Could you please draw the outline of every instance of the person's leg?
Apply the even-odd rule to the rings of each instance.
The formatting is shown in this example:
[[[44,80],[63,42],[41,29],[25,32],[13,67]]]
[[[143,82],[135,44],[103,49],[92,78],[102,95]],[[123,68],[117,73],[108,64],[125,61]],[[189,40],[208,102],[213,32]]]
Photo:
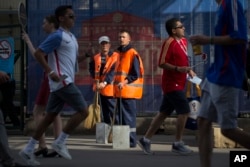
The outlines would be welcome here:
[[[177,116],[176,125],[176,131],[175,140],[178,141],[182,141],[182,138],[185,127],[186,121],[188,116],[188,112],[187,114],[180,114]]]
[[[60,115],[61,114],[58,114],[55,119],[53,123],[53,130],[55,139],[58,137],[62,130],[62,119]]]
[[[45,74],[44,77],[40,86],[40,88],[37,95],[34,108],[33,111],[33,115],[35,123],[36,121],[36,126],[40,123],[42,119],[44,119],[46,108],[47,102],[48,104],[48,100],[50,93],[50,91],[48,82],[48,78]],[[37,157],[38,156],[42,154],[43,156],[47,156],[48,150],[47,145],[46,147],[45,133],[44,133],[39,140],[38,148],[36,152],[34,153]]]
[[[244,131],[239,129],[240,128],[236,128],[234,129],[222,129],[221,132],[223,135],[232,140],[238,143],[242,146],[248,149],[250,149],[250,134]]]
[[[166,114],[168,113],[162,112],[158,112],[156,116],[155,116],[151,122],[151,123],[144,136],[145,138],[150,139],[152,138],[155,133],[159,128],[168,115]]]
[[[71,117],[67,122],[64,128],[63,127],[63,132],[67,134],[71,134],[74,129],[84,120],[87,116],[88,111],[87,108],[79,112],[77,112],[71,116]]]
[[[205,79],[202,86],[203,90],[202,91],[201,102],[200,109],[198,112],[198,116],[197,120],[198,126],[198,146],[199,150],[200,166],[203,167],[211,167],[212,154],[213,150],[213,145],[212,126],[212,122],[217,122],[218,114],[213,101],[214,98],[213,95],[217,94],[221,91],[214,88],[213,88],[211,84]],[[214,91],[216,92],[211,92]]]
[[[0,108],[0,137],[1,135],[0,140],[0,158],[3,164],[12,164],[14,160],[12,156],[11,151],[9,147],[7,136],[5,125],[3,118],[2,112]]]
[[[54,137],[56,140],[62,131],[62,120],[60,114],[58,114],[55,119],[53,123],[53,129]],[[51,158],[49,157],[55,157],[59,155],[56,151],[52,150],[54,151],[52,151],[47,154],[46,155],[45,157]]]
[[[33,115],[36,127],[37,125],[38,127],[38,125],[44,118],[45,114],[45,110],[46,106],[39,105],[35,105],[33,111]],[[43,134],[39,140],[39,144],[38,147],[39,149],[46,148],[45,134]]]
[[[101,105],[101,110],[103,117],[103,121],[108,124],[112,123],[111,122],[112,114],[114,112],[115,106],[115,102],[116,102],[114,98],[112,98],[105,96],[100,95]]]
[[[130,147],[136,147],[136,116],[137,112],[136,105],[136,100],[134,99],[117,99],[122,101],[118,105],[121,111],[119,112],[119,116],[121,116],[122,121],[121,123],[123,125],[129,125],[130,129]],[[121,121],[119,118],[120,121],[119,122]]]
[[[137,143],[141,148],[145,154],[150,155],[155,153],[151,151],[151,139],[166,118],[166,117],[170,115],[170,113],[174,110],[174,106],[173,105],[169,103],[168,95],[166,93],[163,97],[162,102],[160,107],[160,111],[157,114],[153,119],[143,138],[140,139]]]
[[[202,118],[198,117],[198,145],[199,151],[200,163],[201,167],[211,167],[211,162],[213,146],[212,131],[212,123],[204,118]]]
[[[71,155],[68,152],[67,148],[65,144],[68,137],[79,124],[87,117],[88,113],[88,107],[86,102],[81,92],[78,87],[76,87],[73,83],[59,90],[55,93],[57,98],[70,106],[76,111],[67,122],[65,126],[60,134],[57,138],[52,144],[52,147],[55,151],[66,159],[72,159]],[[53,105],[49,107],[47,107],[48,112],[49,111],[54,111]]]
[[[182,138],[185,127],[186,121],[188,116],[190,112],[189,102],[188,101],[184,92],[185,91],[176,91],[168,94],[169,99],[169,103],[172,104],[173,104],[174,107],[178,116],[177,115],[176,125],[176,129],[175,142],[182,142]]]
[[[69,136],[78,125],[87,117],[88,113],[88,112],[87,108],[80,111],[79,111],[72,115],[70,119],[67,122],[65,126],[58,137],[57,138],[52,144],[52,148],[61,156],[66,159],[71,160],[72,158],[68,151],[68,150],[66,146],[66,141]],[[48,156],[54,157],[52,156],[56,155],[52,152],[53,153]]]
[[[239,89],[238,89],[231,87],[224,87],[216,85],[213,85],[215,90],[216,90],[221,93],[217,93],[213,92],[213,97],[216,108],[218,112],[218,122],[220,126],[222,134],[232,140],[238,143],[244,147],[248,149],[250,149],[250,133],[245,132],[240,130],[238,127],[238,121],[237,123],[239,104],[238,97],[239,93]]]
[[[173,112],[174,108],[174,106],[169,101],[169,99],[168,94],[164,94],[161,105],[159,111],[156,116],[155,116],[151,122],[150,126],[149,127],[144,136],[144,138],[148,139],[150,140],[159,128],[163,122],[166,118],[168,116]]]
[[[73,83],[69,85],[56,92],[57,97],[61,99],[61,101],[65,102],[66,103],[73,108],[76,112],[77,113],[74,113],[68,121],[63,129],[63,132],[67,134],[71,134],[74,129],[87,117],[88,113],[88,107],[86,102],[81,92],[78,87],[76,87]],[[47,108],[47,110],[50,110],[50,108]]]
[[[28,142],[28,143],[25,147],[25,148],[20,151],[19,154],[24,161],[29,165],[34,166],[40,165],[40,164],[34,157],[34,151],[35,147],[38,142],[38,141],[44,133],[45,131],[54,120],[57,115],[57,113],[49,112],[47,112],[44,118],[38,125],[36,128],[34,135],[32,136]]]
[[[1,103],[1,107],[4,115],[4,118],[9,117],[14,127],[19,127],[20,125],[20,121],[18,117],[17,113],[15,113],[14,109],[14,105],[13,100],[15,92],[15,80],[8,82],[1,85],[1,90],[3,98]]]
[[[176,124],[176,138],[172,145],[172,152],[178,153],[183,155],[192,153],[193,151],[186,146],[182,140],[182,138],[186,122],[188,115],[190,112],[190,110],[187,98],[186,97],[184,91],[175,91],[165,94],[163,103],[162,103],[160,111],[168,114],[169,115],[175,110],[178,116],[177,115]]]
[[[53,112],[47,112],[45,115],[44,119],[42,119],[40,123],[38,125],[33,136],[33,140],[34,139],[38,141],[44,133],[49,126],[55,119],[58,114]]]

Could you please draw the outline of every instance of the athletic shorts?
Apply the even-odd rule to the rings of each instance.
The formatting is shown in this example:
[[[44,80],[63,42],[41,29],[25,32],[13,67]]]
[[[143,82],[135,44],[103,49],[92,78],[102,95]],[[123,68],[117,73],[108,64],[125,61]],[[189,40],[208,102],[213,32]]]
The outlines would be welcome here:
[[[163,98],[162,103],[160,107],[160,112],[166,112],[169,116],[175,109],[176,114],[183,114],[190,113],[190,110],[189,103],[184,92],[185,91],[175,91],[167,93],[166,93]]]
[[[50,92],[48,77],[46,76],[45,76],[42,82],[38,93],[36,99],[35,104],[38,105],[44,106],[47,105],[48,99]]]
[[[198,116],[201,117],[208,119],[210,121],[218,123],[221,129],[228,129],[237,128],[237,121],[239,106],[238,98],[239,96],[239,89],[237,88],[226,86],[222,86],[215,84],[211,83],[206,78],[202,84],[202,88],[201,107]]]
[[[73,108],[75,112],[76,111],[78,112],[82,111],[88,107],[86,102],[81,92],[77,86],[73,83],[70,83],[70,84],[56,91],[50,93],[48,101],[48,105],[47,105],[46,110],[47,112],[51,112],[60,113],[64,106],[64,104],[66,104]]]

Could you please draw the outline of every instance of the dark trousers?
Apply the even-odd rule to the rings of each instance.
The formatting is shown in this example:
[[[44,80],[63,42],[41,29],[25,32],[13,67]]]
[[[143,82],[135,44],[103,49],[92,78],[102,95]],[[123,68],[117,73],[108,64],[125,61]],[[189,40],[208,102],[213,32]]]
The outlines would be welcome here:
[[[136,99],[119,99],[119,98],[117,99],[118,103],[118,111],[121,111],[119,112],[118,113],[118,124],[123,125],[129,125],[130,129],[130,147],[135,147],[136,145],[136,116],[137,112],[136,105]]]
[[[20,122],[17,113],[15,112],[15,108],[13,102],[14,97],[15,93],[15,82],[16,81],[12,80],[11,81],[4,83],[0,85],[0,92],[2,97],[2,101],[0,103],[0,107],[2,110],[3,116],[4,122],[8,116],[14,126],[20,126]]]
[[[0,158],[1,162],[0,162],[1,164],[5,164],[8,165],[13,164],[13,159],[11,151],[9,147],[9,146],[6,130],[5,128],[2,112],[0,108]]]
[[[112,116],[113,118],[113,113],[115,109],[116,99],[112,97],[110,97],[104,96],[100,94],[101,107],[102,117],[103,120],[102,121],[108,124],[112,123],[111,122]]]

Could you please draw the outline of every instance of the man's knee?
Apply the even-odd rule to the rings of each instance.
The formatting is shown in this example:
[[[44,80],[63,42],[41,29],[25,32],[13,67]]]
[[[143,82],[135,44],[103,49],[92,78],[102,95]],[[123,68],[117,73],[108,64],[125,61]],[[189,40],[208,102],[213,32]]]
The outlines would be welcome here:
[[[221,133],[225,136],[227,137],[231,135],[229,134],[232,134],[234,129],[221,129]]]
[[[89,112],[87,108],[85,109],[84,109],[79,112],[84,119],[89,115]]]

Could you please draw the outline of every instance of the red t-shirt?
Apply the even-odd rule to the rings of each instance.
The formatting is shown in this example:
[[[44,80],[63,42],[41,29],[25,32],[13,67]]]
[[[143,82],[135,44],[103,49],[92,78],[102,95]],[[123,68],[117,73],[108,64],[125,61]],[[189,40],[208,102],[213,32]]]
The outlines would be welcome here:
[[[188,66],[189,62],[188,63],[187,50],[187,40],[184,38],[178,41],[174,38],[172,37],[168,37],[164,42],[162,46],[159,61],[159,65],[167,63],[180,67],[181,66]],[[163,69],[162,80],[162,88],[164,93],[166,93],[179,90],[184,90],[185,87],[187,74],[175,71]]]

